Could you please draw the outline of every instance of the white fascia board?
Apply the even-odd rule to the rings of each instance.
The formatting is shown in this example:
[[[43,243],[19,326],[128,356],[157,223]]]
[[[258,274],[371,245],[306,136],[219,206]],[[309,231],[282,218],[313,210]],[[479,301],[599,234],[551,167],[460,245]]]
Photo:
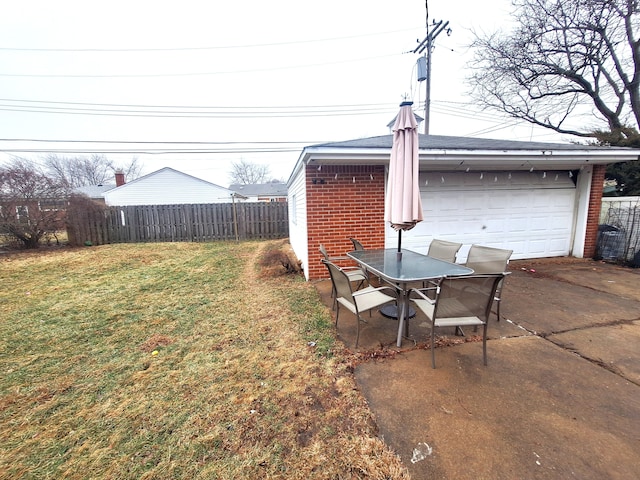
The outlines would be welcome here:
[[[600,150],[593,149],[557,150],[505,150],[501,151],[491,150],[420,150],[421,170],[455,169],[478,168],[498,170],[509,169],[520,170],[533,169],[576,169],[589,165],[606,164],[623,162],[640,159],[640,149],[606,149]],[[377,149],[367,148],[329,148],[320,147],[306,149],[301,155],[299,161],[307,165],[375,165],[388,164],[390,157],[390,149],[386,148]]]

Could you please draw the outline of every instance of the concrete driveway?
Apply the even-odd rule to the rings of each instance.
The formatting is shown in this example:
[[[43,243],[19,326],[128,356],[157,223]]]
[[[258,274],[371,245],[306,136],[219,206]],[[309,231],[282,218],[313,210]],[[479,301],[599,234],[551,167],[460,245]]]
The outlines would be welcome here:
[[[590,260],[562,258],[512,262],[503,297],[501,322],[493,315],[489,326],[488,367],[482,365],[482,346],[469,331],[464,339],[445,331],[452,344],[436,348],[437,369],[432,369],[427,341],[429,330],[420,312],[411,322],[411,336],[399,350],[395,345],[397,322],[374,312],[362,329],[358,352],[362,360],[355,369],[355,377],[375,416],[381,438],[398,453],[415,479],[635,479],[640,477],[640,271]],[[338,336],[351,349],[355,338],[355,318],[343,309],[338,328]],[[316,283],[324,302],[331,308],[329,281]]]

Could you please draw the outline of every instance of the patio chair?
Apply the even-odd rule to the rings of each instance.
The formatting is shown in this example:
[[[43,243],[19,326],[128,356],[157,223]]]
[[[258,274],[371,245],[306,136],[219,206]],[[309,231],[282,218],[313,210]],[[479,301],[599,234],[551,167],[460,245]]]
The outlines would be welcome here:
[[[482,246],[473,244],[470,248],[465,266],[473,269],[475,274],[493,274],[506,272],[508,263],[513,251],[504,249]],[[504,278],[497,287],[495,300],[496,302],[496,309],[497,321],[500,321],[500,309],[502,290],[504,283]]]
[[[410,293],[412,302],[427,316],[431,324],[430,343],[432,362],[432,368],[435,368],[435,329],[439,327],[456,327],[456,329],[466,326],[483,327],[483,364],[487,366],[487,357],[486,346],[488,321],[498,284],[504,279],[504,274],[491,274],[441,278],[435,288],[435,303],[426,294],[433,288],[421,289],[412,289]]]
[[[350,240],[352,243],[354,247],[354,250],[358,251],[359,250],[363,250],[365,249],[361,242],[354,238],[350,238]]]
[[[461,243],[446,241],[447,240],[434,239],[430,244],[427,253],[428,256],[441,260],[453,263],[455,262],[457,253],[463,245]],[[427,287],[428,284],[435,285],[435,282],[423,282],[423,287]]]
[[[427,254],[429,256],[437,259],[454,263],[456,259],[456,255],[462,246],[461,243],[447,241],[438,239],[434,239],[429,246]]]
[[[340,311],[340,306],[343,306],[356,316],[356,332],[355,349],[358,345],[360,332],[360,322],[367,322],[361,318],[361,313],[368,311],[388,303],[397,301],[397,295],[395,289],[389,286],[385,286],[376,288],[370,285],[362,289],[353,291],[351,280],[343,269],[331,262],[323,259],[322,262],[327,266],[336,296],[336,317],[335,324],[337,328]],[[384,292],[386,291],[391,292],[392,296]]]
[[[341,268],[352,282],[358,282],[357,285],[356,290],[360,289],[365,283],[369,285],[369,279],[367,273],[362,268],[354,266],[341,266]],[[323,257],[322,261],[328,261],[336,264],[342,261],[352,261],[349,257],[343,256],[333,257],[329,255],[323,244],[320,244],[319,249],[320,252]],[[336,297],[335,286],[332,287],[332,298],[334,299],[333,306],[334,310],[336,306]]]

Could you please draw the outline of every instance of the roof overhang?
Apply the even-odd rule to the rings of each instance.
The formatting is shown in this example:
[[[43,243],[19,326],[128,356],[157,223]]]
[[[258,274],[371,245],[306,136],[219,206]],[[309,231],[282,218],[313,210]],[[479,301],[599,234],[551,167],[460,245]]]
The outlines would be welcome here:
[[[420,169],[424,171],[475,169],[490,170],[528,170],[532,168],[550,170],[571,170],[590,165],[598,165],[623,162],[640,159],[640,151],[631,149],[577,149],[564,149],[552,150],[464,150],[460,149],[446,150],[431,149],[419,151]],[[306,165],[388,165],[390,157],[390,149],[386,148],[375,149],[369,148],[359,149],[349,148],[307,147],[303,151],[299,159]]]

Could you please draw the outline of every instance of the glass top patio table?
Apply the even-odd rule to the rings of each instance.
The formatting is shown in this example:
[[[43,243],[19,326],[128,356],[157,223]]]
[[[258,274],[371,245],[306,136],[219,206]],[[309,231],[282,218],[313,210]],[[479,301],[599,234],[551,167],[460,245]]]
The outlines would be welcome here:
[[[409,250],[402,249],[402,258],[398,260],[397,249],[391,248],[389,249],[374,249],[360,250],[347,253],[347,255],[370,271],[390,282],[397,283],[415,282],[447,276],[468,275],[474,272],[471,268],[441,260]]]
[[[397,339],[397,347],[401,346],[404,327],[409,307],[409,283],[418,282],[448,276],[470,275],[475,271],[462,265],[444,261],[406,249],[401,250],[402,256],[395,247],[388,249],[368,249],[349,252],[346,254],[367,270],[388,282],[396,285],[400,294],[398,301],[399,313],[398,317],[399,321]]]

